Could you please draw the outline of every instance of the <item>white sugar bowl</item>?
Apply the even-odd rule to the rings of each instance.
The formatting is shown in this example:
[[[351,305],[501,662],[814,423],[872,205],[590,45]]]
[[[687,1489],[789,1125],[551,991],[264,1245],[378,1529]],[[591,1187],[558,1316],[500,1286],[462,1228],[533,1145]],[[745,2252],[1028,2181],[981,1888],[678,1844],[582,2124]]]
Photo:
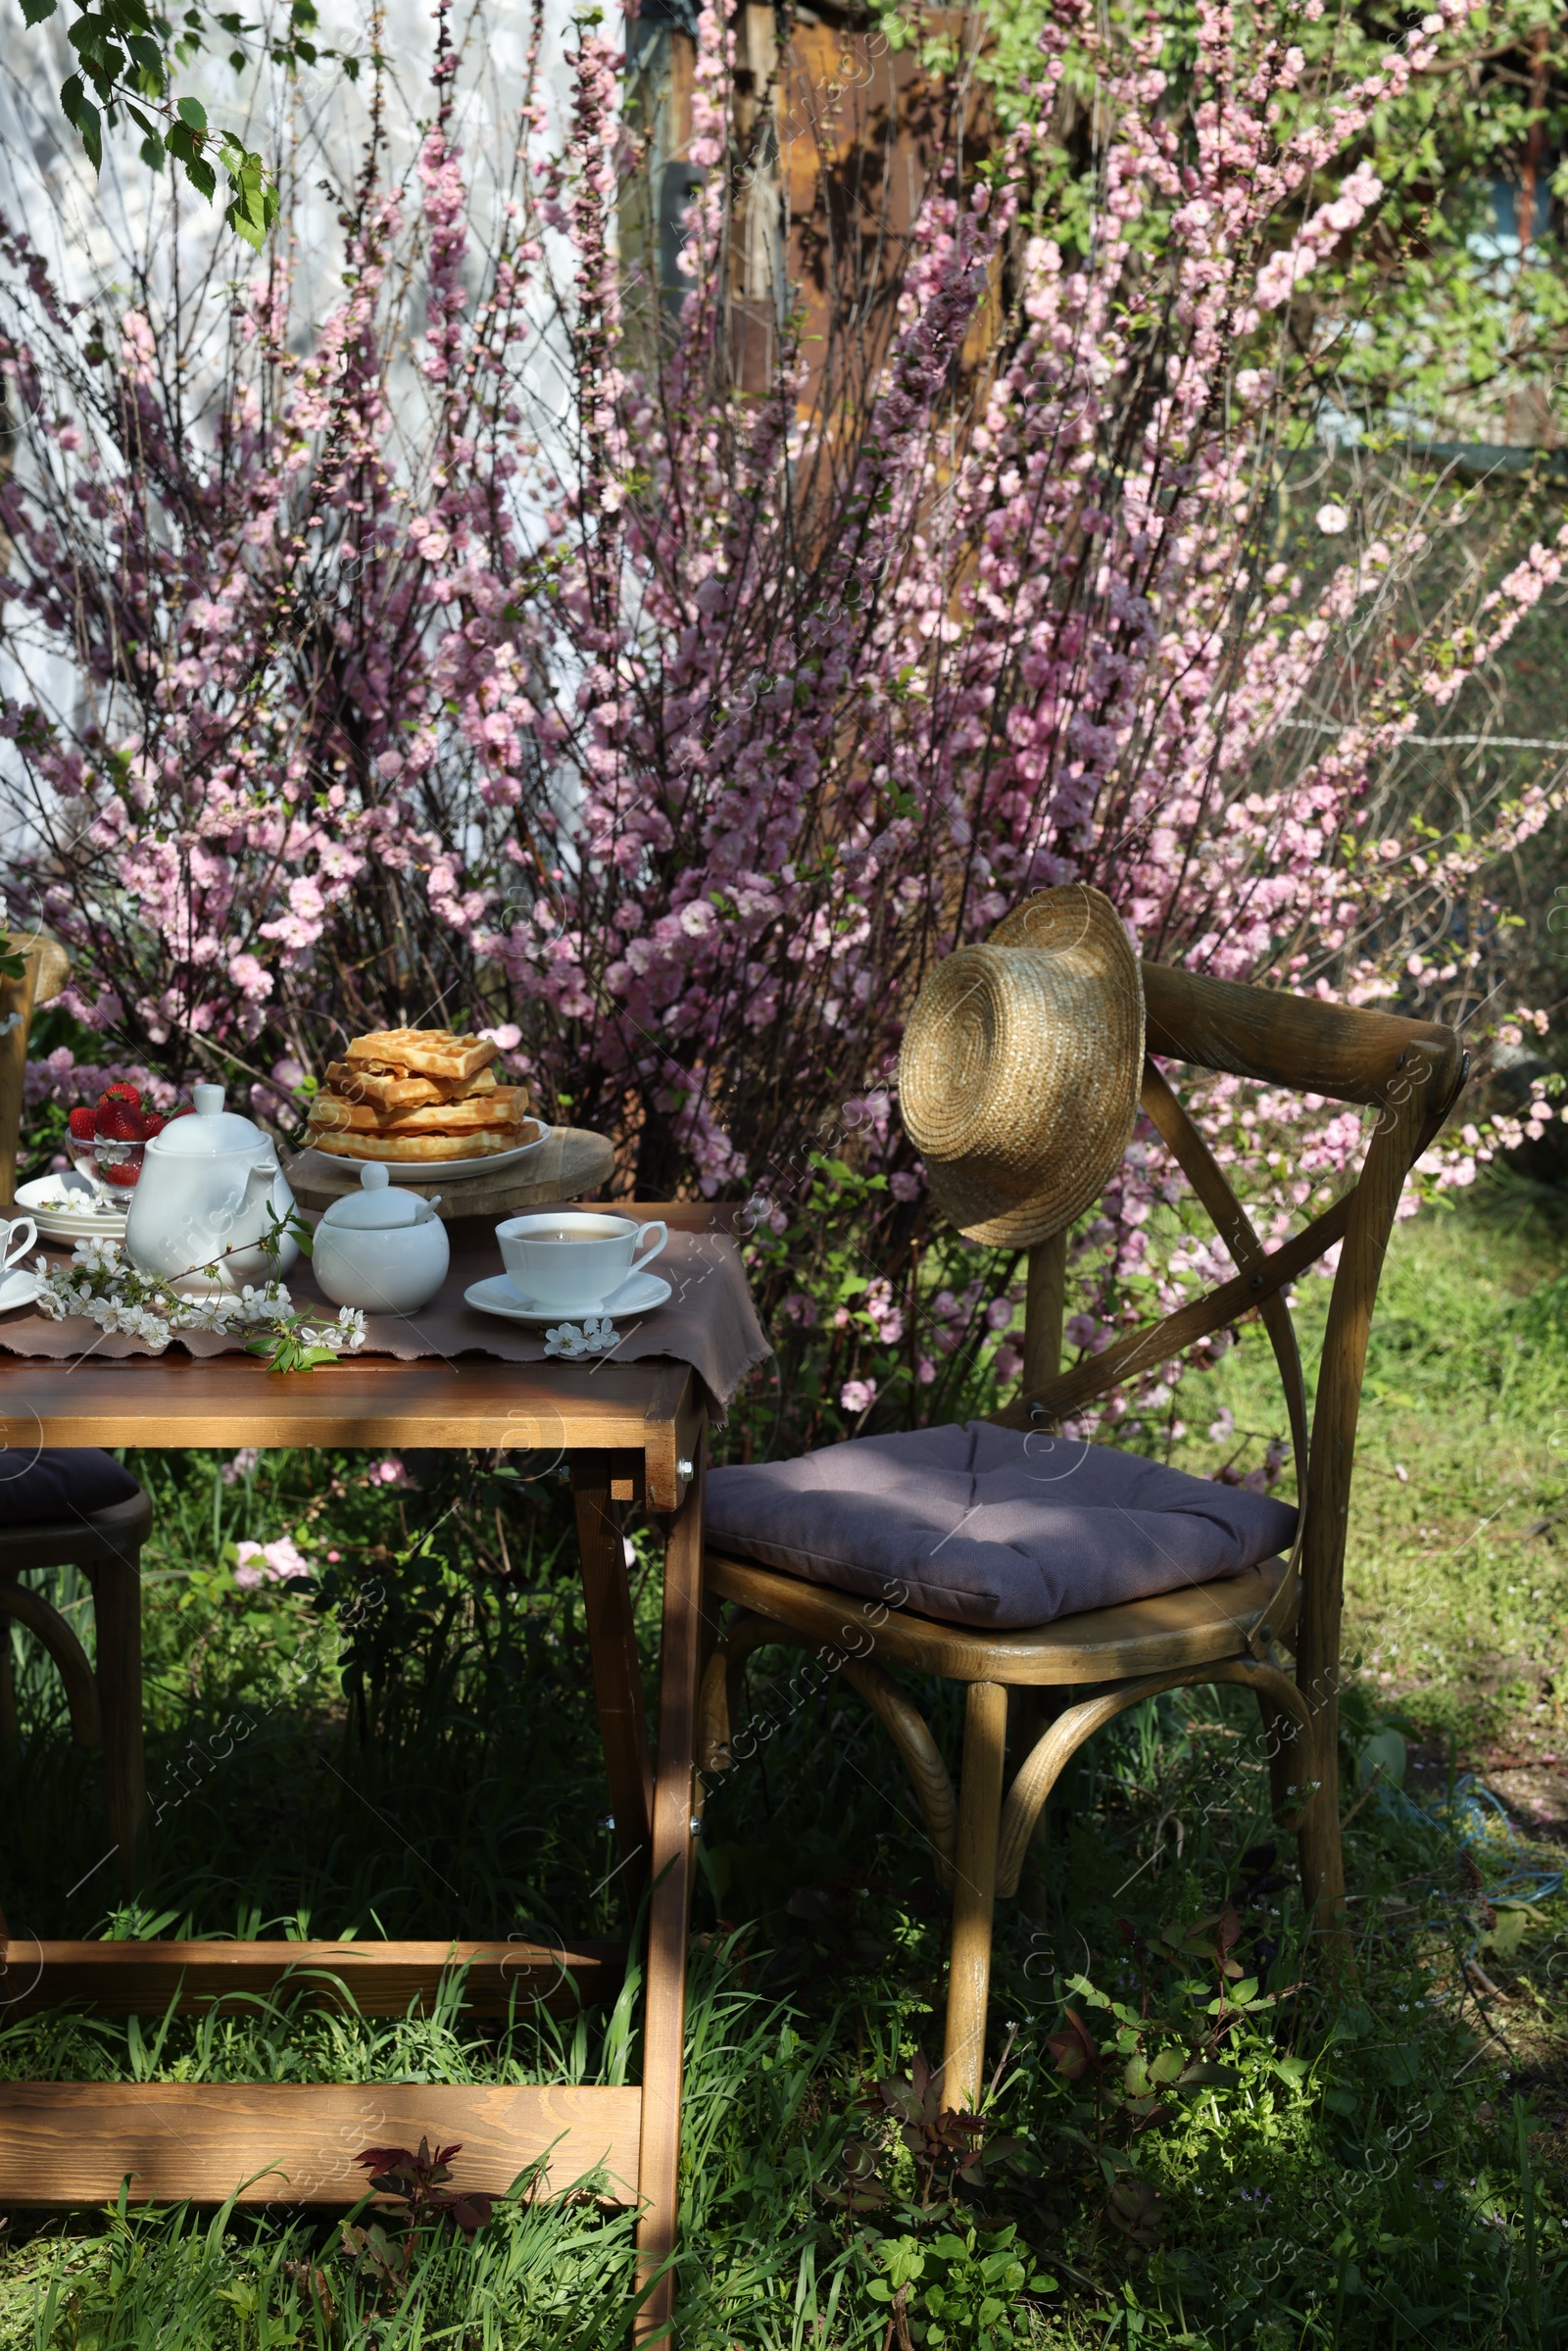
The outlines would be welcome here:
[[[321,1216],[314,1235],[313,1269],[319,1288],[332,1302],[380,1313],[409,1314],[427,1304],[440,1289],[450,1266],[448,1233],[431,1203],[416,1194],[390,1186],[386,1166],[371,1162],[361,1169],[361,1190],[333,1201]]]

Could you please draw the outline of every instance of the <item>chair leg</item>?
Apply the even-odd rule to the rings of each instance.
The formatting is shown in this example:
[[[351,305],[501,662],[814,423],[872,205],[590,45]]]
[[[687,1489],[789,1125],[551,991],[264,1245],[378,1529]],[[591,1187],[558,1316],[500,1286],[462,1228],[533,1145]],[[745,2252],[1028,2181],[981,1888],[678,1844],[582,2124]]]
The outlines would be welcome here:
[[[1283,1828],[1296,1826],[1288,1817],[1302,1805],[1301,1789],[1313,1777],[1310,1747],[1295,1720],[1260,1688],[1257,1694],[1269,1770],[1271,1808],[1276,1824]]]
[[[129,1886],[146,1807],[142,1700],[139,1558],[135,1553],[99,1562],[88,1569],[94,1590],[97,1651],[97,1675],[109,1826],[118,1850],[118,1872],[122,1889]]]
[[[1003,1684],[980,1682],[968,1686],[955,1869],[956,1882],[943,2073],[943,2105],[949,2111],[974,2111],[981,2093],[990,1981],[999,1828],[1004,1768],[1007,1693]]]
[[[19,1756],[21,1748],[20,1728],[17,1711],[12,1632],[9,1620],[0,1619],[0,1756],[13,1763]]]

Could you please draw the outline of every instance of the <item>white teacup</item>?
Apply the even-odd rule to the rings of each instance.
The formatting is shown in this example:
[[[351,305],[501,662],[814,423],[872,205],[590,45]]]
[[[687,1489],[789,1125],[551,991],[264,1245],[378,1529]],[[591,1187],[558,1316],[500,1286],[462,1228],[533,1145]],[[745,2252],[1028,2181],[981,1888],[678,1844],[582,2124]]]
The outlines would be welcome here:
[[[33,1247],[38,1236],[35,1219],[26,1214],[10,1220],[0,1219],[0,1276],[16,1267]]]
[[[562,1311],[592,1312],[635,1271],[646,1267],[666,1246],[669,1231],[663,1221],[639,1222],[616,1215],[586,1210],[561,1210],[515,1216],[495,1228],[508,1274],[515,1290],[541,1306]]]

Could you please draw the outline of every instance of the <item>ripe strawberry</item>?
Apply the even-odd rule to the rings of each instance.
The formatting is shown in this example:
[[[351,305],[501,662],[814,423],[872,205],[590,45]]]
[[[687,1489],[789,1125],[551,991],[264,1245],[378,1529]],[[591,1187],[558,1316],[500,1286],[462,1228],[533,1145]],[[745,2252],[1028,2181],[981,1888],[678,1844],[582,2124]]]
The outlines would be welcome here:
[[[145,1139],[150,1140],[156,1135],[162,1132],[168,1121],[165,1115],[155,1112],[143,1112],[143,1128]]]
[[[115,1082],[108,1087],[100,1097],[98,1106],[101,1109],[112,1103],[120,1103],[131,1110],[141,1110],[142,1100],[139,1090],[125,1082]]]
[[[71,1137],[79,1142],[92,1142],[95,1134],[95,1110],[92,1106],[81,1105],[71,1110],[68,1122]]]
[[[145,1140],[145,1126],[140,1108],[112,1101],[106,1096],[101,1102],[95,1115],[95,1138],[100,1141],[138,1142]]]
[[[120,1188],[130,1188],[136,1185],[141,1171],[139,1165],[126,1163],[113,1163],[102,1168],[100,1172],[107,1183]]]

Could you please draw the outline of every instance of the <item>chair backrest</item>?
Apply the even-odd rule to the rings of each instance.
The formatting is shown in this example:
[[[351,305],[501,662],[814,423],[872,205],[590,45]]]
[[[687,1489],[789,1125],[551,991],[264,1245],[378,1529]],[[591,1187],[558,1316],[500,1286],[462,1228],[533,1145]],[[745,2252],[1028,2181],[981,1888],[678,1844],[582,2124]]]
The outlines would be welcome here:
[[[1146,1061],[1142,1104],[1183,1170],[1240,1271],[1230,1280],[1064,1372],[1058,1370],[1066,1237],[1040,1245],[1030,1253],[1022,1392],[996,1419],[1015,1428],[1045,1428],[1138,1373],[1177,1356],[1197,1342],[1257,1310],[1268,1332],[1285,1390],[1301,1509],[1292,1568],[1252,1640],[1260,1654],[1289,1622],[1299,1600],[1309,1652],[1335,1657],[1352,1461],[1368,1333],[1387,1245],[1405,1176],[1447,1118],[1465,1079],[1466,1057],[1455,1032],[1443,1026],[1144,963],[1148,1054],[1380,1110],[1358,1177],[1305,1229],[1267,1251],[1210,1151],[1152,1057]],[[1343,1245],[1330,1304],[1311,1427],[1286,1289],[1337,1241]]]
[[[14,1201],[29,1029],[34,1005],[58,994],[70,972],[70,956],[64,946],[43,932],[12,933],[9,945],[24,958],[20,978],[0,976],[0,1206]]]

